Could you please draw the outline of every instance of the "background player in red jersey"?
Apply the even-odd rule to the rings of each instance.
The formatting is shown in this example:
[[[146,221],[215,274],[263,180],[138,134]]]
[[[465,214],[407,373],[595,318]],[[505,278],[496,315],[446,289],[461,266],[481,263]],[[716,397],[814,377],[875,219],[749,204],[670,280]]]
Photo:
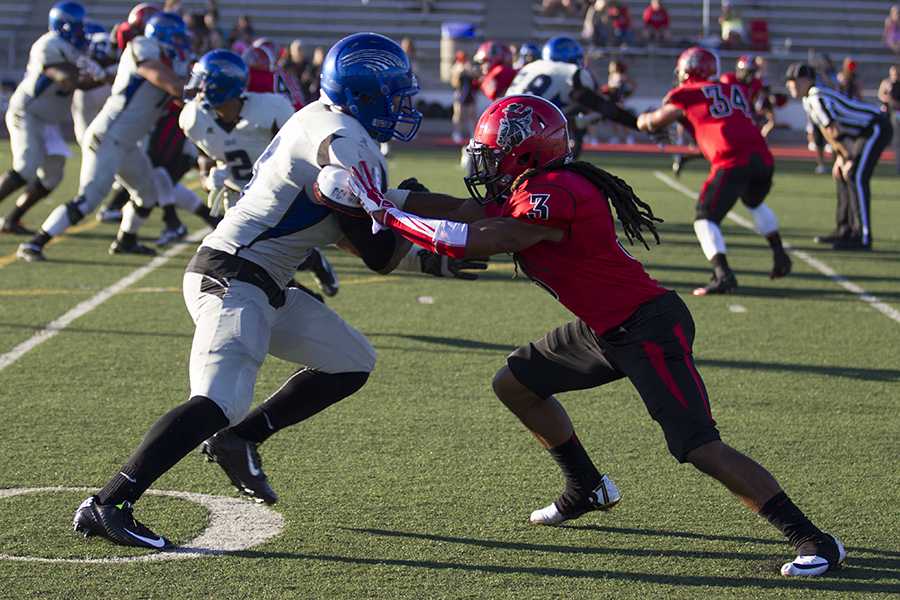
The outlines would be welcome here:
[[[783,247],[775,214],[764,202],[772,184],[774,161],[766,143],[753,121],[751,108],[742,85],[735,85],[713,80],[718,72],[718,59],[709,51],[695,46],[683,52],[678,59],[676,72],[680,85],[669,92],[658,110],[640,115],[638,119],[638,129],[650,132],[664,128],[677,121],[683,124],[696,140],[702,154],[711,164],[711,171],[701,190],[696,209],[695,232],[706,257],[713,264],[714,274],[709,284],[694,290],[694,295],[729,293],[737,288],[737,280],[727,261],[725,243],[719,224],[740,197],[752,215],[757,231],[767,239],[773,251],[773,265],[770,278],[784,277],[791,271],[791,261]]]
[[[273,43],[266,38],[260,38],[243,52],[242,58],[249,68],[249,79],[247,90],[251,92],[262,93],[276,93],[284,95],[290,100],[295,110],[299,110],[306,104],[299,83],[294,76],[277,64],[277,56],[278,52]]]
[[[815,527],[790,500],[770,473],[751,459],[723,443],[710,412],[707,393],[692,356],[694,325],[687,307],[675,293],[660,286],[618,242],[612,215],[613,208],[629,241],[645,242],[641,230],[649,231],[658,241],[652,210],[620,179],[585,162],[570,162],[566,119],[556,106],[538,96],[510,96],[492,104],[481,117],[469,146],[474,171],[465,181],[475,201],[428,193],[393,194],[389,202],[380,191],[380,172],[361,162],[345,187],[318,180],[316,194],[326,203],[340,195],[358,199],[378,227],[387,226],[416,244],[455,258],[512,252],[518,265],[578,318],[512,353],[494,378],[493,387],[499,399],[515,414],[559,464],[567,484],[559,500],[531,514],[531,523],[554,525],[594,510],[609,510],[620,500],[620,492],[608,476],[600,474],[576,436],[571,421],[554,393],[593,388],[627,376],[639,392],[652,418],[660,424],[672,455],[720,481],[752,510],[767,518],[796,548],[798,557],[781,568],[784,576],[818,575],[838,566],[846,554],[839,540]]]
[[[747,98],[749,102],[754,120],[760,128],[760,132],[765,138],[776,126],[774,109],[777,98],[772,93],[762,74],[761,70],[764,63],[762,57],[751,55],[741,55],[736,62],[734,71],[723,73],[719,80],[723,83],[745,86]]]
[[[473,62],[481,66],[482,76],[478,81],[477,85],[487,98],[493,101],[503,96],[515,77],[516,71],[512,66],[512,54],[508,46],[494,41],[486,41],[480,45],[473,58]]]

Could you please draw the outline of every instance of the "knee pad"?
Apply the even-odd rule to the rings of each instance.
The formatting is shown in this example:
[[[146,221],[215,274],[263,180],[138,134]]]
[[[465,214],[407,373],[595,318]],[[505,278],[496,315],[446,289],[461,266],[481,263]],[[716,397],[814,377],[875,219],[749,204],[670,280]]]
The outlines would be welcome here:
[[[778,230],[779,225],[776,215],[764,202],[755,207],[748,209],[753,219],[756,230],[761,235],[766,236]]]

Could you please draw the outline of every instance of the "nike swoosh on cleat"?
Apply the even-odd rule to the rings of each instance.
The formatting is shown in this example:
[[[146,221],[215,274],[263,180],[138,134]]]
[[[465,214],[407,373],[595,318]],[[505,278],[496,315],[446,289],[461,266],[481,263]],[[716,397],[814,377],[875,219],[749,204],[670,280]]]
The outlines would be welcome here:
[[[791,563],[793,567],[798,569],[805,570],[811,570],[826,567],[830,564],[827,561],[823,563],[805,564]]]
[[[251,475],[257,478],[261,473],[260,469],[258,469],[254,463],[249,445],[246,445],[245,448],[247,457],[248,469]]]
[[[161,549],[165,547],[166,543],[165,539],[161,537],[155,539],[145,537],[128,530],[128,529],[123,527],[124,531],[136,539],[145,543],[155,548]]]

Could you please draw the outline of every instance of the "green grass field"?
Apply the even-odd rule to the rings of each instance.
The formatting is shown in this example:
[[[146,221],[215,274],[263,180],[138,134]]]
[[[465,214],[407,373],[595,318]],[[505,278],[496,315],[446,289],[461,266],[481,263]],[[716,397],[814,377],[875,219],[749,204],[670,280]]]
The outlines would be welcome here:
[[[591,159],[625,177],[665,220],[662,246],[636,252],[654,276],[683,295],[698,323],[695,351],[723,438],[767,466],[814,521],[842,537],[850,553],[844,570],[814,581],[785,580],[777,572],[791,550],[765,521],[748,513],[722,487],[669,457],[661,434],[627,381],[562,397],[589,452],[622,489],[623,501],[613,512],[587,515],[566,528],[536,528],[526,523],[530,511],[555,499],[563,483],[552,461],[493,396],[489,381],[509,351],[569,319],[567,312],[537,287],[514,277],[510,260],[496,259],[482,279],[474,283],[404,275],[377,277],[351,256],[330,252],[342,278],[341,293],[328,303],[369,337],[380,354],[377,370],[362,391],[301,425],[281,432],[260,449],[286,525],[276,538],[240,553],[175,561],[86,564],[12,560],[8,557],[109,558],[136,554],[71,532],[71,514],[86,493],[72,490],[0,498],[0,598],[649,598],[876,598],[900,592],[900,325],[798,259],[792,277],[774,283],[767,278],[770,256],[764,240],[728,221],[723,226],[741,291],[728,297],[692,298],[689,291],[708,278],[708,268],[692,232],[693,202],[654,176],[654,170],[668,171],[665,159],[591,155]],[[192,327],[180,295],[181,272],[193,247],[181,254],[0,371],[4,434],[0,439],[0,487],[99,487],[118,468],[155,418],[187,397],[187,363]],[[0,236],[0,354],[6,353],[65,312],[146,263],[147,259],[112,257],[105,252],[115,228],[86,220],[80,231],[48,247],[45,264],[25,265],[9,259],[20,239]],[[890,306],[900,310],[900,192],[887,168],[874,180],[876,252],[837,253],[814,246],[811,237],[833,226],[833,188],[829,177],[813,176],[807,163],[781,163],[770,202],[782,220],[784,238]],[[183,499],[150,496],[138,504],[137,516],[156,530],[185,543],[207,527],[207,510]],[[436,190],[464,193],[455,153],[399,149],[390,162],[394,182],[413,174]],[[153,487],[234,497],[222,472],[192,453]],[[35,228],[52,207],[71,196],[77,184],[77,157],[68,166],[66,184],[26,219]],[[293,367],[269,358],[256,385],[259,400],[277,388]],[[696,191],[705,176],[705,164],[695,163],[680,182]],[[149,238],[161,227],[156,213],[144,230]]]

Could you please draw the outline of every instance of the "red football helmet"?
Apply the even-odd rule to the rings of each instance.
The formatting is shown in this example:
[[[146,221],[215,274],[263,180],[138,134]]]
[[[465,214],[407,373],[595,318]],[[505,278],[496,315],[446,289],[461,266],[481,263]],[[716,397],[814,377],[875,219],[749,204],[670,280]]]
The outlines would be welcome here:
[[[471,159],[471,174],[464,179],[469,192],[476,201],[483,203],[492,200],[501,201],[511,185],[518,176],[531,168],[543,168],[557,163],[561,164],[569,158],[570,152],[566,118],[557,106],[545,99],[532,95],[516,95],[500,99],[491,104],[481,116],[475,128],[475,133],[466,150]]]
[[[273,57],[273,61],[277,61],[280,53],[280,49],[277,44],[267,37],[261,37],[256,39],[252,43],[252,47],[257,48],[261,48],[265,50]]]
[[[250,46],[242,53],[241,57],[250,69],[260,70],[269,72],[274,71],[276,64],[275,58],[266,47],[261,46],[259,47]]]
[[[698,47],[691,47],[682,52],[677,60],[676,69],[676,75],[679,83],[690,81],[706,81],[718,75],[719,69],[719,62],[717,56],[712,52],[706,49]]]
[[[127,21],[131,27],[139,32],[143,32],[147,21],[155,14],[161,11],[160,5],[152,3],[141,3],[134,6],[130,12]]]
[[[492,68],[499,64],[512,64],[512,54],[510,48],[506,45],[493,41],[488,40],[480,45],[473,57],[473,61],[477,64],[487,64],[488,68]]]

